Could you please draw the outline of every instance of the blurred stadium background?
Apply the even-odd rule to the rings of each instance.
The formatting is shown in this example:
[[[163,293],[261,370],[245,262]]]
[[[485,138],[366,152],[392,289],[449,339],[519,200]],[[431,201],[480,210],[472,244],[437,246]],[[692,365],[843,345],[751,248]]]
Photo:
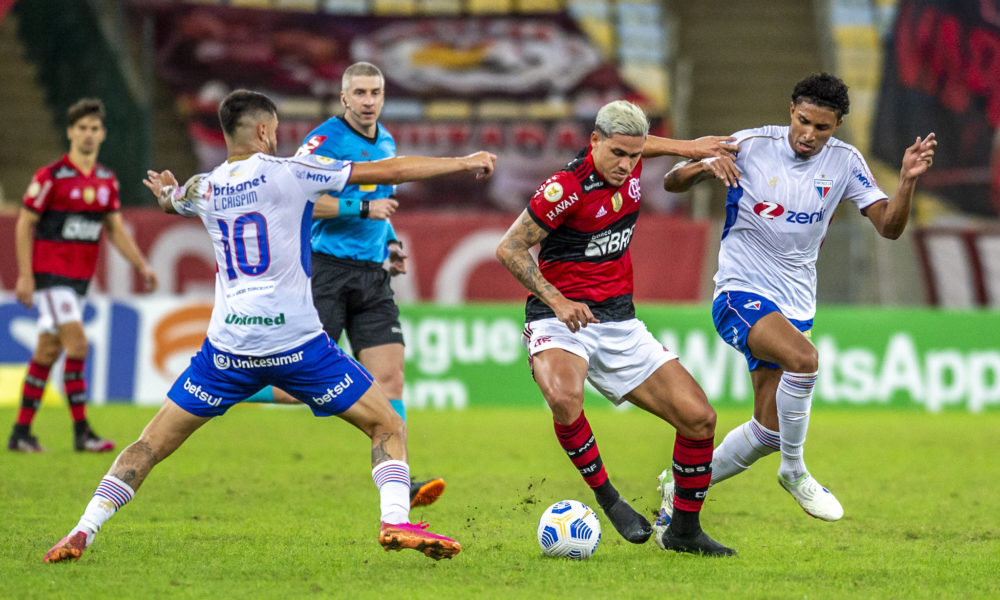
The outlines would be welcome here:
[[[839,210],[820,257],[817,338],[823,371],[818,404],[959,407],[975,411],[1000,404],[1000,224],[1000,0],[945,0],[661,0],[0,0],[0,102],[6,115],[0,122],[0,237],[6,242],[0,277],[0,406],[15,406],[35,335],[33,313],[14,303],[13,229],[20,200],[34,171],[65,152],[64,109],[81,96],[99,96],[108,105],[108,136],[99,159],[119,174],[126,221],[161,278],[161,291],[141,297],[130,266],[108,248],[103,251],[85,320],[93,347],[88,367],[93,401],[156,404],[201,343],[208,320],[214,269],[210,245],[200,223],[155,212],[140,181],[147,168],[170,168],[182,178],[215,165],[225,156],[214,112],[221,97],[238,86],[272,94],[280,110],[279,154],[292,154],[308,130],[338,111],[340,75],[347,64],[364,59],[381,66],[388,79],[383,121],[397,139],[400,154],[457,154],[485,148],[500,154],[497,175],[485,185],[460,178],[400,187],[401,209],[394,221],[411,254],[411,273],[393,281],[407,327],[407,403],[415,409],[543,403],[529,378],[519,343],[522,289],[492,257],[496,243],[538,184],[584,146],[598,106],[622,96],[645,107],[657,133],[686,139],[788,120],[790,88],[807,73],[827,69],[850,85],[852,108],[838,136],[861,148],[886,192],[893,193],[902,152],[916,136],[936,131],[940,144],[933,171],[920,181],[912,223],[900,242],[881,241],[867,220],[846,206]],[[632,247],[640,315],[666,344],[677,350],[716,404],[749,405],[750,397],[743,359],[714,336],[708,311],[723,211],[722,190],[703,186],[690,195],[672,196],[659,183],[672,163],[661,158],[645,164],[643,216]],[[59,389],[51,389],[47,401],[58,402]]]

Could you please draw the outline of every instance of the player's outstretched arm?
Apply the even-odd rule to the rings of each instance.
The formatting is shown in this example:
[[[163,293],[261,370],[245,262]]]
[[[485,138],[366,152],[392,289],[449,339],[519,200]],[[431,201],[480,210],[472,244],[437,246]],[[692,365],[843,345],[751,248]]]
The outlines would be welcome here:
[[[392,216],[396,211],[398,207],[398,201],[392,198],[384,198],[367,201],[368,212],[357,215],[363,218],[381,220],[385,220]],[[340,199],[324,193],[314,204],[313,219],[320,219],[335,218],[340,215]]]
[[[664,189],[671,192],[678,193],[686,191],[696,184],[713,177],[723,182],[728,187],[737,187],[740,176],[739,171],[731,158],[727,156],[691,161],[685,161],[677,164],[664,176]]]
[[[905,229],[911,210],[913,194],[919,177],[928,171],[932,164],[937,143],[935,134],[931,132],[925,138],[917,137],[914,143],[905,150],[900,171],[899,185],[893,197],[887,202],[880,201],[868,207],[864,212],[881,236],[890,239],[898,239]]]
[[[730,136],[706,136],[692,140],[680,140],[651,135],[648,136],[644,145],[642,154],[643,158],[649,158],[666,155],[682,156],[694,160],[707,158],[727,156],[733,158],[739,147],[732,143],[737,138]]]
[[[404,156],[382,159],[377,161],[352,163],[352,170],[347,184],[396,184],[426,179],[461,172],[474,172],[477,179],[485,179],[492,175],[496,161],[496,155],[483,151],[461,157]]]
[[[590,323],[598,323],[587,305],[567,299],[558,289],[545,279],[529,250],[548,236],[547,232],[537,225],[525,209],[506,232],[496,251],[497,258],[525,288],[553,309],[558,319],[574,332]]]

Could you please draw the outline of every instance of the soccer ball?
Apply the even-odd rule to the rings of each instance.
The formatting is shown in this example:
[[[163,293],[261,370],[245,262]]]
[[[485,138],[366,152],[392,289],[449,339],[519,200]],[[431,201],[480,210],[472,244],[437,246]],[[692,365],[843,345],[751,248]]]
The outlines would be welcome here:
[[[596,550],[601,537],[600,525],[596,514],[587,506],[577,500],[563,500],[548,507],[541,517],[538,526],[537,533],[538,541],[544,554],[553,557],[564,557],[578,560],[589,558]]]

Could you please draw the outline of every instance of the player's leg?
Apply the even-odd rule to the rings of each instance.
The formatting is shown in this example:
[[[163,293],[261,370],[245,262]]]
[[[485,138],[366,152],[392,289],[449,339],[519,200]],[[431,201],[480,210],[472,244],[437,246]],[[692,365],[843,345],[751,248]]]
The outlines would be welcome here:
[[[372,477],[379,491],[381,514],[380,542],[387,550],[409,548],[418,550],[434,559],[451,558],[462,549],[457,541],[424,530],[424,526],[409,523],[409,471],[406,446],[406,425],[389,404],[385,395],[362,366],[345,355],[339,347],[324,335],[302,346],[304,359],[280,378],[279,385],[311,408],[316,415],[337,415],[358,428],[371,439],[371,453]]]
[[[658,523],[656,543],[663,549],[713,556],[736,555],[735,551],[715,541],[701,529],[700,514],[711,478],[712,460],[716,415],[699,385],[677,360],[671,359],[661,365],[639,385],[624,397],[630,402],[672,424],[676,430],[672,460],[672,468],[674,485],[672,501],[673,513],[670,522]]]
[[[752,375],[755,391],[768,392],[774,390],[774,410],[780,433],[781,462],[778,473],[778,481],[797,501],[808,514],[827,521],[834,521],[843,517],[843,509],[835,497],[809,474],[803,459],[803,449],[808,428],[813,392],[818,372],[818,353],[813,345],[799,329],[777,311],[760,318],[751,328],[747,340],[748,347],[755,357],[781,366],[781,371],[773,369]]]
[[[74,447],[75,451],[105,452],[114,449],[114,442],[97,436],[90,427],[86,414],[87,384],[84,373],[85,363],[89,348],[82,321],[78,320],[61,324],[58,329],[59,340],[65,350],[64,373],[64,389],[67,396],[69,409],[72,417],[74,430]]]
[[[138,439],[120,453],[107,473],[98,485],[80,520],[71,532],[45,554],[44,563],[78,559],[84,550],[89,547],[105,522],[132,498],[153,467],[171,454],[196,430],[211,418],[195,416],[168,398],[158,412],[145,428]]]
[[[527,345],[532,351],[530,362],[533,377],[552,412],[554,427],[559,443],[594,494],[598,504],[622,537],[633,543],[643,543],[648,540],[652,530],[648,520],[633,509],[613,485],[608,475],[595,437],[583,409],[585,381],[588,373],[587,348],[584,343],[596,346],[594,331],[583,331],[574,336],[556,318],[530,322],[526,328]]]
[[[38,440],[30,431],[31,425],[38,410],[51,369],[62,351],[58,336],[54,332],[40,331],[36,348],[30,360],[26,376],[23,383],[21,403],[11,435],[8,442],[8,449],[17,452],[35,453],[44,451]]]
[[[354,269],[351,278],[341,289],[344,300],[344,327],[355,355],[361,363],[373,376],[388,398],[391,405],[405,423],[407,418],[403,397],[404,379],[404,342],[398,307],[395,303],[388,272],[379,268]],[[410,489],[411,507],[430,505],[436,501],[445,490],[445,482],[440,476],[427,479],[411,480]]]
[[[711,485],[721,482],[748,469],[754,462],[767,455],[779,450],[778,425],[773,393],[778,380],[757,377],[759,373],[769,373],[778,368],[775,364],[764,363],[749,350],[747,341],[751,328],[761,319],[770,313],[777,313],[778,307],[765,297],[749,293],[724,291],[715,298],[712,309],[713,322],[718,333],[722,339],[744,355],[747,361],[754,387],[754,417],[729,431],[715,450],[713,457]],[[663,507],[669,514],[670,508],[666,493],[672,483],[665,472],[661,477],[661,490],[665,491]]]
[[[400,343],[387,343],[363,348],[355,351],[359,362],[370,372],[379,386],[389,399],[389,403],[402,420],[406,423],[406,412],[402,398],[404,381],[404,345]],[[410,501],[411,507],[430,505],[436,501],[445,490],[445,482],[439,477],[410,482]],[[358,348],[355,335],[351,340],[353,347]]]

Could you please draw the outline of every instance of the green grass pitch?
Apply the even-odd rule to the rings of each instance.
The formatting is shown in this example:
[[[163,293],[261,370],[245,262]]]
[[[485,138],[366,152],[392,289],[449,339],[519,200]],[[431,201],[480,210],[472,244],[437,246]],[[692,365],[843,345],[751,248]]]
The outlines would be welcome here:
[[[557,444],[546,409],[473,409],[462,412],[411,412],[410,461],[414,476],[442,475],[449,486],[438,504],[413,511],[412,520],[428,520],[432,530],[459,539],[465,548],[454,560],[436,562],[412,551],[386,552],[377,544],[378,496],[370,477],[369,444],[364,435],[338,419],[315,419],[306,409],[240,406],[202,428],[174,455],[157,467],[131,503],[109,521],[79,563],[44,565],[42,554],[73,526],[114,456],[73,454],[67,410],[47,406],[36,418],[35,432],[49,451],[42,455],[0,454],[0,597],[5,598],[713,598],[1000,598],[1000,415],[874,410],[814,410],[805,456],[812,472],[839,497],[847,512],[843,521],[828,524],[805,515],[775,481],[777,456],[766,457],[751,470],[712,489],[701,520],[707,532],[741,552],[736,559],[711,559],[661,552],[652,541],[640,546],[626,543],[602,517],[603,541],[592,559],[581,562],[544,558],[534,537],[538,517],[551,502],[572,497],[596,507],[591,494]],[[615,411],[592,407],[588,414],[612,480],[637,509],[650,514],[658,507],[655,476],[669,462],[674,430],[640,410]],[[97,431],[125,445],[135,438],[154,409],[105,406],[90,409]],[[720,410],[717,439],[748,416],[742,411]],[[0,409],[0,423],[13,423],[15,408]]]

